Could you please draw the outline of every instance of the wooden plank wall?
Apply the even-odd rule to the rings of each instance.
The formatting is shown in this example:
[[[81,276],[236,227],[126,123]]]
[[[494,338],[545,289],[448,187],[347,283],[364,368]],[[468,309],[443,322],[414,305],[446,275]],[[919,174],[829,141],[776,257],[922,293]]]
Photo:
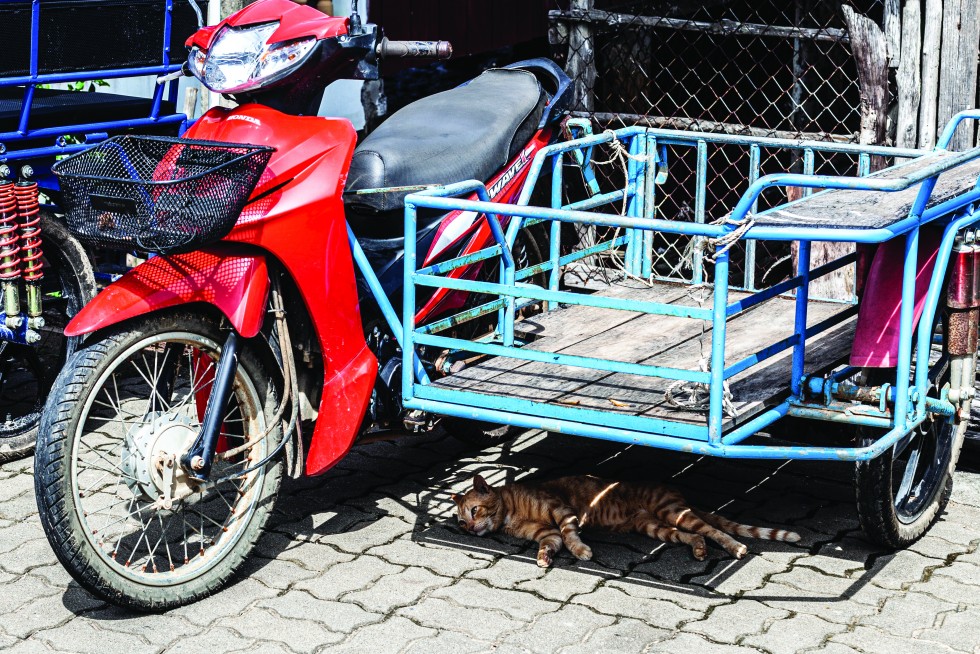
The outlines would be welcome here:
[[[978,107],[978,51],[980,47],[980,3],[976,0],[903,0],[901,10],[901,29],[898,61],[889,63],[897,67],[897,92],[899,103],[897,121],[896,144],[932,148],[947,121],[960,110]],[[978,144],[976,123],[969,123],[960,128],[952,144],[953,149],[963,149]]]
[[[369,0],[369,20],[382,26],[390,39],[435,40],[447,40],[453,42],[455,57],[485,52],[547,36],[548,26],[548,11],[553,8],[554,0],[431,0],[421,1],[393,0]]]

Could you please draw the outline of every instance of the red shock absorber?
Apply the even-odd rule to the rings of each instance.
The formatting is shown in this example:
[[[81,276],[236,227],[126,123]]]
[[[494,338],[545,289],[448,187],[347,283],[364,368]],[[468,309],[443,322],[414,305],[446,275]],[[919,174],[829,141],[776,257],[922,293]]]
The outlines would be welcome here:
[[[34,173],[30,166],[24,166],[21,171],[21,177],[15,185],[14,191],[17,202],[17,210],[20,227],[22,274],[25,283],[27,304],[28,326],[31,330],[43,327],[41,291],[41,281],[43,277],[42,250],[40,219],[39,194],[37,182],[29,180]]]
[[[21,276],[20,255],[17,214],[17,202],[14,182],[9,178],[11,171],[5,164],[0,169],[0,286],[3,296],[3,309],[8,327],[15,328],[19,326],[21,318],[19,282]]]

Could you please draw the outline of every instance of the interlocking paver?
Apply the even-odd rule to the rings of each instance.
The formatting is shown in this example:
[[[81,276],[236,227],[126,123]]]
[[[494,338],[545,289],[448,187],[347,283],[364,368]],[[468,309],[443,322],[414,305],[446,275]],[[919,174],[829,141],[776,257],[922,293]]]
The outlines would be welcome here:
[[[772,621],[763,632],[750,635],[742,639],[742,644],[759,648],[772,654],[791,654],[806,648],[820,646],[831,635],[845,631],[848,627],[831,623],[816,616],[805,614],[796,614],[785,618]]]
[[[506,613],[488,608],[460,606],[448,600],[430,596],[413,605],[399,609],[396,614],[410,619],[419,624],[441,630],[448,630],[469,635],[479,639],[492,639],[519,629],[526,627],[526,622],[509,617]]]
[[[455,580],[437,575],[423,568],[410,567],[394,574],[386,575],[364,590],[354,591],[343,596],[342,600],[356,603],[369,611],[385,614],[400,606],[411,604],[431,589],[450,585]]]
[[[536,654],[544,654],[553,652],[564,646],[569,646],[583,643],[594,630],[616,623],[616,618],[598,613],[585,607],[569,604],[553,612],[541,616],[529,627],[509,636],[505,643],[520,647]]]
[[[772,608],[762,603],[746,599],[714,607],[703,619],[687,622],[681,630],[702,635],[715,642],[736,644],[744,637],[760,633],[770,624],[791,615],[788,611]]]
[[[328,644],[340,642],[344,638],[343,634],[330,631],[313,619],[317,616],[307,616],[311,619],[299,619],[285,618],[265,609],[253,608],[239,615],[219,620],[214,626],[227,628],[247,638],[279,642],[295,652],[306,653],[313,652]]]
[[[107,605],[76,586],[48,549],[34,506],[30,461],[0,465],[0,649],[15,653],[63,651],[244,652],[299,654],[309,652],[532,654],[551,652],[822,652],[972,652],[980,616],[980,473],[958,471],[953,502],[931,533],[905,552],[888,553],[867,542],[857,527],[848,470],[811,463],[729,462],[633,448],[608,443],[530,432],[509,445],[476,452],[439,434],[407,436],[396,442],[358,446],[345,466],[315,479],[287,481],[268,530],[237,581],[210,599],[160,615],[137,615]],[[592,562],[578,562],[565,555],[548,571],[534,565],[534,545],[501,535],[478,538],[458,531],[449,494],[467,489],[474,471],[500,481],[588,471],[623,479],[670,478],[696,504],[751,524],[792,527],[804,536],[798,545],[746,540],[753,554],[739,562],[713,547],[706,562],[694,561],[688,548],[632,535],[585,534],[597,554]]]
[[[860,626],[851,631],[844,632],[831,637],[831,642],[852,646],[863,652],[901,652],[905,654],[936,654],[955,651],[943,645],[932,641],[928,641],[912,638],[904,638],[892,636],[875,628]]]

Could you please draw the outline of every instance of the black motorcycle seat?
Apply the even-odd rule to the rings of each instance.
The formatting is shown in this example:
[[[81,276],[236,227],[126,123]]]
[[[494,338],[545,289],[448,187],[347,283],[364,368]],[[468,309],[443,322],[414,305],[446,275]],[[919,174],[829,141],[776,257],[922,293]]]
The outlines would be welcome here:
[[[353,156],[344,197],[349,216],[356,215],[351,225],[359,232],[358,225],[372,232],[382,226],[368,224],[376,221],[395,222],[393,226],[385,225],[384,231],[393,228],[401,229],[401,211],[407,191],[354,195],[356,190],[452,183],[472,179],[487,181],[524,147],[536,130],[546,102],[546,96],[534,73],[517,69],[490,69],[466,85],[421,99],[401,109],[384,122],[357,147]]]

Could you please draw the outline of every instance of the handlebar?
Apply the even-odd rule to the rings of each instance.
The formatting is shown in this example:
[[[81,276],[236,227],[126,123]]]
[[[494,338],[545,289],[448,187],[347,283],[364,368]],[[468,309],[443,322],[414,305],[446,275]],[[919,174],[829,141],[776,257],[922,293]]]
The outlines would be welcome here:
[[[452,45],[447,41],[394,41],[384,38],[376,47],[376,53],[379,58],[396,57],[413,57],[426,58],[449,59],[453,52]]]

